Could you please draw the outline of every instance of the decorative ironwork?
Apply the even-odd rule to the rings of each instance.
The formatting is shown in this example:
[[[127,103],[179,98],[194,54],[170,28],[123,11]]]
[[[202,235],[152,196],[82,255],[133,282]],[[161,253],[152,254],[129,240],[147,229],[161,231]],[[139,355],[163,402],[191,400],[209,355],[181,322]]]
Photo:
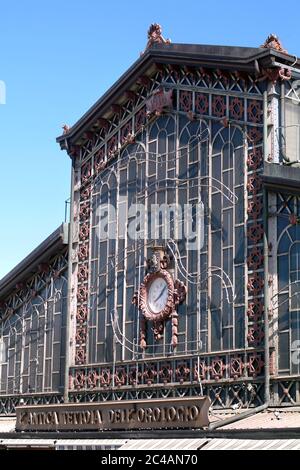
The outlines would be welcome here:
[[[277,67],[273,67],[275,68],[268,68],[263,70],[263,76],[270,80],[275,86],[278,80],[284,81],[288,81],[292,78],[292,74],[291,70],[283,67],[281,68]]]
[[[129,121],[121,128],[121,133],[120,138],[121,144],[130,143],[132,143],[133,139],[132,132],[132,123],[133,122]]]
[[[90,186],[88,186],[84,188],[80,193],[80,197],[81,201],[85,201],[89,200],[91,194],[91,190]],[[89,206],[87,203],[86,206]],[[79,214],[82,215],[83,215],[83,213]]]
[[[87,384],[89,388],[93,388],[97,387],[99,379],[99,378],[98,374],[96,370],[90,370],[87,377]]]
[[[254,274],[249,276],[248,279],[247,287],[250,294],[251,295],[257,296],[261,291],[264,285],[264,281],[262,277],[262,276],[255,272]]]
[[[154,364],[149,363],[151,364],[147,364],[144,370],[143,375],[144,380],[147,385],[151,385],[157,376],[158,375],[157,370],[157,366],[154,362]]]
[[[122,100],[122,107],[114,110],[114,115],[108,119],[96,118],[92,128],[92,135],[86,135],[87,140],[80,148],[80,158],[84,166],[88,161],[93,163],[93,176],[97,176],[99,172],[113,164],[109,160],[117,156],[119,149],[123,152],[124,145],[130,144],[125,149],[137,148],[131,139],[134,132],[136,140],[141,140],[142,146],[148,147],[148,133],[141,132],[148,124],[145,103],[149,97],[161,92],[161,82],[170,93],[174,87],[178,88],[179,109],[186,109],[185,113],[191,112],[192,119],[191,126],[196,125],[195,117],[200,114],[211,114],[225,119],[228,112],[228,118],[246,121],[250,118],[245,111],[252,101],[262,102],[262,93],[265,86],[262,81],[255,81],[255,77],[248,76],[238,77],[233,73],[226,71],[210,71],[201,69],[182,67],[178,65],[158,64],[152,76],[144,75],[138,78],[135,85],[135,91],[129,90],[130,94],[125,93],[126,100]],[[87,306],[88,299],[82,294],[88,285],[88,297],[97,295],[90,277],[89,268],[94,269],[94,252],[91,245],[81,248],[90,239],[86,237],[89,220],[91,209],[91,184],[96,193],[101,185],[97,186],[99,178],[92,181],[90,177],[84,182],[79,190],[80,194],[78,221],[79,244],[77,250],[81,254],[77,268],[73,270],[77,275],[77,287],[74,295],[80,299],[74,313],[76,317],[76,329],[81,325],[85,327],[87,322],[87,313],[83,307]],[[173,314],[167,316],[170,320],[168,334],[171,333],[172,343],[176,347],[179,327],[177,314],[173,308]],[[248,127],[248,133],[250,145],[255,141],[256,149],[250,149],[256,155],[257,146],[262,136],[261,130],[263,126]],[[136,328],[140,330],[140,345],[146,349],[146,323],[142,317]],[[159,130],[159,119],[169,119],[169,115],[151,121],[149,128],[149,135],[155,127]],[[157,337],[163,334],[162,326],[157,322],[152,321],[154,333]],[[171,159],[174,146],[170,137],[167,151]],[[249,157],[249,169],[255,169],[256,160]],[[232,137],[236,131],[234,138],[237,142],[237,132],[232,125],[229,129]],[[248,97],[241,100],[241,93],[253,94],[253,100]],[[140,173],[132,178],[140,184],[142,180]],[[250,228],[251,237],[254,238],[258,235]],[[165,266],[160,265],[161,269],[168,270],[168,260]],[[218,89],[223,88],[222,95],[217,95]],[[120,160],[125,164],[125,160],[120,152]],[[129,352],[125,351],[125,357],[130,357]],[[211,94],[211,89],[215,87],[215,94]],[[174,137],[175,126],[170,134]],[[174,300],[182,301],[181,295]],[[209,108],[209,102],[213,104],[210,112]],[[136,288],[136,282],[132,288],[132,293]],[[117,185],[110,185],[111,191]],[[184,120],[185,116],[181,115],[179,119]],[[244,138],[241,132],[241,145]],[[224,133],[223,139],[229,139]],[[248,237],[249,244],[253,241]],[[81,344],[81,350],[86,343]],[[103,344],[103,350],[108,348]],[[142,379],[137,375],[137,381]],[[192,87],[187,90],[186,85]],[[257,220],[261,214],[257,214]],[[174,285],[174,297],[176,289]],[[210,372],[206,371],[207,377]]]
[[[252,248],[247,259],[247,262],[249,269],[257,270],[258,269],[262,266],[264,259],[263,253],[261,248],[255,247],[253,248]]]
[[[262,355],[256,352],[249,356],[248,369],[249,372],[248,372],[252,377],[256,377],[261,374],[263,370],[264,362],[262,359]]]
[[[145,125],[147,121],[146,116],[146,108],[145,106],[142,108],[136,113],[135,118],[135,132],[136,134],[142,130]]]
[[[300,381],[291,379],[289,380],[278,379],[272,383],[273,399],[276,404],[281,405],[289,404],[296,405],[299,401],[298,396],[300,388]]]
[[[192,357],[188,359],[182,359],[178,358],[170,360],[154,361],[148,360],[143,362],[120,364],[115,364],[115,372],[112,364],[108,364],[101,366],[85,366],[85,374],[88,378],[89,372],[94,371],[100,378],[99,387],[112,387],[114,382],[115,386],[121,385],[116,382],[114,374],[118,373],[126,380],[121,379],[122,387],[126,387],[134,385],[138,386],[149,385],[149,380],[153,384],[157,384],[161,383],[162,379],[167,377],[169,382],[175,385],[183,384],[187,385],[200,380],[204,383],[207,381],[225,381],[231,378],[236,374],[245,378],[249,378],[249,369],[251,372],[250,377],[254,371],[259,375],[259,369],[263,364],[261,353],[243,352],[232,351],[230,354],[226,354],[201,356],[198,361],[198,357]],[[81,369],[71,368],[71,372],[74,377],[77,370],[83,371]],[[255,358],[261,360],[257,362],[253,362]]]
[[[107,151],[108,157],[112,157],[117,150],[118,148],[118,144],[117,135],[115,135],[108,141],[107,146]]]
[[[247,136],[250,143],[251,144],[257,144],[261,143],[263,137],[263,133],[262,132],[259,128],[253,127],[248,131]]]
[[[230,104],[229,108],[230,112],[230,117],[237,120],[243,120],[244,110],[243,100],[237,97],[235,97],[230,99]]]
[[[255,244],[259,242],[262,238],[264,233],[264,230],[262,224],[258,223],[254,223],[254,224],[248,226],[247,231],[247,238]]]
[[[257,170],[261,166],[263,161],[262,150],[261,148],[254,148],[253,150],[249,152],[247,159],[247,164],[250,170]]]
[[[248,307],[247,314],[250,320],[256,322],[261,320],[264,310],[264,306],[262,300],[258,299],[254,299],[248,303]]]
[[[200,360],[194,363],[193,374],[193,379],[201,383],[202,380],[206,380],[210,370],[211,370],[210,366],[203,360]]]
[[[261,216],[263,204],[262,203],[262,198],[259,198],[255,196],[253,198],[248,200],[248,203],[247,212],[250,218],[256,219],[260,217]]]
[[[63,135],[66,135],[69,131],[70,130],[70,126],[69,126],[66,124],[65,123],[62,127],[63,131]]]
[[[172,367],[170,363],[165,363],[167,364],[162,364],[162,365],[158,374],[161,382],[162,382],[165,384],[166,384],[172,381],[173,373]]]
[[[193,393],[200,393],[199,381],[203,381],[203,392],[209,394],[213,400],[213,406],[227,407],[234,403],[240,403],[244,406],[255,406],[262,398],[261,383],[253,380],[263,374],[263,353],[258,347],[263,335],[263,324],[256,324],[262,322],[263,312],[262,285],[258,282],[259,274],[250,275],[248,288],[251,295],[247,312],[250,324],[252,320],[256,325],[249,325],[248,342],[258,350],[253,353],[245,350],[224,355],[220,352],[216,355],[201,356],[198,364],[198,356],[188,360],[177,359],[161,362],[152,362],[152,379],[149,371],[144,375],[145,363],[135,365],[134,359],[124,366],[106,365],[106,370],[101,366],[90,369],[86,364],[86,351],[84,345],[86,341],[87,301],[85,295],[81,295],[90,283],[89,274],[89,260],[92,250],[88,245],[87,258],[79,262],[77,273],[78,284],[73,296],[79,295],[76,316],[76,363],[81,366],[78,382],[82,393],[70,395],[78,400],[90,400],[107,398],[112,391],[118,396],[133,398],[147,393],[162,397],[164,393],[172,393],[176,396]],[[229,118],[248,121],[260,124],[256,127],[248,127],[248,143],[250,147],[247,162],[249,171],[255,170],[256,173],[248,175],[248,195],[256,194],[252,199],[248,198],[249,220],[247,227],[248,245],[248,267],[255,271],[263,267],[262,251],[257,247],[252,251],[251,246],[261,241],[263,234],[263,225],[257,221],[261,216],[261,199],[257,194],[262,187],[249,179],[257,174],[262,165],[262,149],[257,147],[262,141],[262,128],[257,117],[262,102],[259,98],[264,85],[262,81],[255,81],[255,77],[247,76],[247,81],[230,73],[210,72],[203,70],[190,71],[183,67],[172,67],[167,65],[159,69],[160,79],[172,86],[188,85],[195,91],[191,92],[191,103],[195,102],[195,112],[202,114],[209,113],[209,88],[226,86],[227,97],[222,97],[229,105]],[[121,130],[125,122],[137,132],[142,130],[147,123],[145,108],[141,108],[148,95],[156,89],[157,74],[151,77],[143,77],[137,89],[135,107],[140,110],[136,114],[131,102],[120,109],[117,118],[113,117],[96,131],[85,135],[86,141],[82,147],[74,149],[74,155],[83,160],[84,169],[81,176],[82,187],[77,189],[80,194],[78,222],[79,245],[78,254],[86,239],[87,220],[90,216],[91,187],[86,185],[90,182],[93,162],[94,173],[101,171],[106,159],[113,156],[123,143],[128,143]],[[276,382],[277,392],[284,403],[296,402],[296,390],[299,395],[299,386],[292,382],[280,380]],[[243,87],[243,91],[253,95],[254,101],[258,95],[258,104],[256,110],[252,100],[247,97],[244,101],[247,113],[238,106],[231,108],[233,101],[237,104],[241,96],[234,96],[238,86]],[[217,116],[216,111],[226,113],[226,105],[224,109],[216,107],[211,111]],[[287,222],[293,224],[295,217],[286,215]],[[11,315],[14,310],[4,306],[6,314]],[[171,333],[176,336],[176,316],[174,316],[174,329]],[[102,154],[97,164],[97,155],[100,146]],[[36,290],[31,287],[30,296],[36,296]],[[157,390],[147,385],[149,381],[157,386]],[[281,79],[287,78],[288,73],[283,70]],[[97,389],[90,394],[84,391],[89,388]],[[108,144],[114,136],[115,145]],[[207,384],[207,380],[219,383]],[[142,319],[140,327],[145,330]],[[73,388],[75,383],[73,367]],[[136,286],[130,286],[134,292]],[[182,114],[179,119],[186,119]],[[280,78],[280,70],[276,72]]]
[[[115,384],[119,387],[126,384],[127,380],[127,378],[126,369],[123,367],[118,367],[116,370],[115,377],[114,375]]]
[[[243,372],[244,364],[242,360],[242,359],[237,356],[238,357],[232,357],[230,361],[230,376],[234,378],[235,380],[242,376]]]
[[[212,401],[212,408],[217,409],[229,409],[234,405],[238,405],[242,408],[256,407],[264,403],[264,390],[263,381],[259,377],[263,371],[263,363],[260,355],[252,355],[249,363],[241,366],[238,361],[232,370],[232,378],[234,382],[224,382],[220,381],[216,384],[202,384],[203,395],[208,395]],[[124,390],[123,386],[118,391],[118,387],[109,390],[105,387],[98,391],[99,381],[97,369],[91,369],[90,373],[86,375],[85,370],[80,371],[84,376],[79,379],[80,386],[76,387],[73,379],[72,391],[69,395],[70,403],[93,402],[98,402],[117,399],[132,400],[147,398],[163,399],[166,392],[165,384],[157,388],[129,388]],[[64,400],[61,394],[49,393],[33,395],[12,395],[0,396],[0,415],[15,415],[15,407],[21,404],[32,405],[62,404]],[[271,378],[270,383],[271,395],[270,406],[295,405],[299,403],[300,380],[296,378],[285,379],[281,378]],[[198,384],[190,383],[188,387],[182,387],[183,382],[168,383],[167,387],[172,397],[196,396],[200,393]],[[242,368],[244,374],[248,369],[254,381],[245,382],[242,376],[233,377],[240,374]],[[96,377],[89,382],[89,378],[93,372]],[[132,368],[134,378],[137,370]],[[130,384],[136,384],[135,378]],[[87,390],[83,390],[87,386]]]
[[[160,254],[157,250],[157,252],[154,251],[151,257],[147,261],[147,270],[150,272],[157,272],[161,270],[159,269],[165,269],[167,268],[163,268],[160,263],[161,263],[161,259]]]
[[[184,363],[179,363],[175,371],[175,375],[176,381],[177,381],[182,384],[184,382],[188,380],[190,374],[190,370],[188,366],[187,367],[187,363],[183,362]]]
[[[78,278],[80,282],[83,282],[87,280],[88,278],[88,264],[80,264],[78,268]]]
[[[78,308],[76,318],[78,323],[81,324],[86,322],[87,318],[87,306],[85,305],[80,305]]]
[[[261,190],[262,186],[262,181],[261,176],[260,176],[256,173],[254,173],[250,175],[249,174],[248,179],[247,188],[249,193],[256,194]]]
[[[252,383],[251,387],[247,384],[242,382],[227,384],[223,383],[204,385],[202,389],[204,395],[210,396],[212,407],[215,409],[227,409],[237,404],[243,408],[256,407],[264,403],[263,386],[262,382]],[[120,390],[116,389],[113,391],[93,391],[90,393],[74,392],[70,394],[70,402],[76,403],[85,402],[95,402],[111,400],[137,400],[137,392],[134,390]],[[177,387],[166,390],[166,386],[158,388],[148,387],[139,391],[138,396],[139,399],[159,399],[163,400],[166,396],[177,397],[190,397],[200,395],[199,386],[194,384],[188,387]]]
[[[152,116],[154,113],[157,117],[166,111],[170,111],[173,107],[173,89],[165,90],[161,87],[156,90],[152,94],[147,100],[146,103],[147,115]]]
[[[90,227],[88,223],[85,223],[80,226],[79,237],[81,241],[84,241],[88,239],[89,235]]]
[[[80,285],[78,289],[77,296],[79,302],[85,302],[87,301],[88,293],[88,289],[87,285],[83,284],[84,285]]]
[[[75,341],[76,339],[76,344],[77,344],[81,345],[85,343],[86,339],[87,328],[84,326],[80,327],[79,326],[76,330]]]
[[[151,88],[151,80],[148,76],[144,75],[142,75],[137,79],[137,83],[143,87],[147,90]]]
[[[248,338],[248,344],[252,346],[256,346],[260,345],[263,338],[264,338],[264,334],[262,326],[260,325],[254,324],[256,325],[249,326],[248,331],[247,340]]]
[[[78,257],[80,261],[83,261],[87,259],[88,258],[89,250],[89,245],[88,243],[84,243],[79,246]]]
[[[181,92],[180,90],[179,101],[179,106],[181,111],[186,112],[192,111],[193,102],[192,101],[192,96],[193,98],[192,92],[186,90],[182,90]]]
[[[224,117],[226,113],[226,98],[223,96],[219,96],[213,95],[212,98],[212,114],[218,117]]]
[[[177,338],[178,334],[178,315],[175,310],[177,305],[183,302],[186,296],[186,288],[183,282],[177,280],[174,282],[173,278],[167,270],[162,268],[167,267],[169,263],[169,258],[165,255],[161,259],[159,251],[154,251],[152,258],[148,260],[147,264],[150,271],[145,277],[140,287],[139,292],[135,293],[132,299],[132,303],[136,305],[140,310],[146,321],[154,323],[152,329],[156,340],[161,339],[164,329],[164,322],[171,318],[172,322],[172,344],[175,348],[178,342]],[[149,294],[151,286],[157,279],[162,279],[165,284],[162,292],[167,288],[166,300],[162,309],[157,312],[152,312],[149,302]],[[146,325],[143,321],[141,325],[140,340],[140,347],[146,348],[146,333],[145,331]],[[161,292],[158,299],[162,294]]]
[[[123,111],[123,107],[121,105],[117,104],[113,104],[111,105],[111,109],[112,113],[117,117],[118,120],[121,116]]]
[[[95,173],[97,173],[105,168],[106,164],[105,159],[105,150],[103,146],[99,151],[97,151],[94,157],[94,167]],[[89,194],[87,198],[91,195]]]
[[[247,111],[248,117],[249,122],[260,123],[262,122],[263,113],[262,108],[262,102],[260,101],[252,100],[254,101],[249,100],[248,103]]]
[[[279,78],[279,68],[277,67],[273,68],[269,68],[264,70],[263,72],[263,76],[267,78],[269,80],[275,85],[277,82]]]
[[[109,385],[111,381],[112,374],[110,369],[106,367],[102,369],[100,374],[99,375],[100,382],[101,386],[105,387],[109,386]]]
[[[91,176],[92,172],[91,171],[92,166],[91,165],[91,160],[87,161],[82,167],[81,174],[81,179],[83,184],[87,182]]]
[[[159,24],[155,23],[154,23],[149,26],[148,33],[147,32],[148,37],[148,41],[146,46],[146,50],[151,47],[155,44],[170,44],[170,39],[165,39],[162,35],[162,28]]]
[[[8,415],[8,416],[16,414],[16,407],[22,405],[37,405],[60,404],[64,402],[63,395],[55,393],[45,393],[40,394],[14,394],[12,395],[10,394],[3,396],[0,395],[0,415]]]
[[[86,383],[86,379],[85,372],[81,370],[77,370],[79,371],[76,371],[74,379],[74,387],[78,389],[82,389],[85,388]]]
[[[260,46],[263,48],[268,48],[273,49],[279,52],[285,53],[287,54],[288,53],[286,49],[284,49],[280,40],[278,36],[272,33],[271,32],[263,44]]]
[[[63,375],[59,375],[56,364],[64,364],[63,344],[65,340],[61,326],[65,321],[66,311],[67,281],[66,277],[67,269],[67,250],[64,246],[59,253],[49,259],[48,263],[40,263],[34,273],[22,282],[18,282],[16,286],[1,303],[0,312],[1,342],[3,347],[0,364],[0,395],[40,393],[46,395],[51,391],[57,393],[63,385]],[[39,359],[47,354],[47,364]],[[55,344],[48,339],[55,337]]]
[[[80,216],[81,220],[84,220],[88,218],[90,214],[90,206],[89,202],[85,202],[80,205]]]
[[[75,359],[75,363],[80,365],[81,364],[85,364],[86,360],[86,350],[84,346],[81,346],[76,348]]]
[[[201,114],[208,114],[209,108],[209,102],[208,95],[201,93],[195,93],[195,112]]]
[[[211,366],[211,372],[210,372],[213,379],[218,380],[223,377],[223,374],[226,367],[224,364],[222,359],[221,358],[217,358],[213,360]]]
[[[125,376],[128,377],[128,381],[129,385],[131,385],[135,386],[139,384],[141,377],[142,374],[140,370],[135,366],[131,366],[129,369],[129,373]]]
[[[290,69],[281,68],[280,70],[279,68],[279,75],[280,79],[284,81],[285,80],[290,80],[292,77],[292,73]]]

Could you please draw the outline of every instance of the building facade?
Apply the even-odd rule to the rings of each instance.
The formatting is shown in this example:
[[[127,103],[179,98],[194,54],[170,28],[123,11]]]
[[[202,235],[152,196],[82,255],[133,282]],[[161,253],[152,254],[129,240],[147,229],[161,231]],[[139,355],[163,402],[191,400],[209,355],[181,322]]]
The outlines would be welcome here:
[[[1,294],[1,413],[12,413],[21,396],[25,403],[69,402],[74,403],[119,400],[167,399],[208,395],[214,408],[255,407],[263,404],[288,405],[300,403],[300,298],[300,171],[299,167],[300,81],[300,61],[285,51],[277,37],[271,34],[262,47],[254,48],[172,44],[163,38],[158,25],[151,25],[146,50],[131,67],[77,123],[56,140],[72,160],[71,216],[69,229],[68,270],[65,245],[24,284]]]
[[[68,224],[63,224],[26,258],[1,280],[0,287],[1,299],[0,346],[0,415],[14,414],[16,405],[23,403],[59,403],[63,400],[65,363],[67,300],[68,233]]]

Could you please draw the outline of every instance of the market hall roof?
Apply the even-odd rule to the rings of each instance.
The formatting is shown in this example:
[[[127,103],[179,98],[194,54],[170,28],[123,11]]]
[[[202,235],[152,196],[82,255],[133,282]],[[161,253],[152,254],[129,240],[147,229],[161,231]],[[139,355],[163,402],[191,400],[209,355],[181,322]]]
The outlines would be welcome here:
[[[262,70],[276,67],[280,64],[287,69],[292,66],[295,71],[298,67],[300,77],[300,60],[296,57],[287,53],[277,36],[273,34],[269,35],[264,44],[260,48],[212,45],[188,44],[172,43],[161,36],[161,30],[152,40],[149,36],[151,27],[148,31],[148,42],[145,50],[133,64],[83,116],[71,127],[64,125],[64,133],[56,139],[63,149],[70,150],[71,145],[76,145],[81,136],[95,126],[97,127],[100,119],[105,119],[112,114],[112,106],[121,104],[128,100],[128,93],[137,90],[140,85],[138,80],[142,77],[150,78],[161,64],[178,65],[190,67],[198,67],[246,72],[259,76]]]
[[[63,223],[27,256],[0,280],[0,301],[6,297],[9,293],[15,289],[17,285],[37,272],[45,261],[58,252],[61,248],[66,246],[68,242],[68,223]]]

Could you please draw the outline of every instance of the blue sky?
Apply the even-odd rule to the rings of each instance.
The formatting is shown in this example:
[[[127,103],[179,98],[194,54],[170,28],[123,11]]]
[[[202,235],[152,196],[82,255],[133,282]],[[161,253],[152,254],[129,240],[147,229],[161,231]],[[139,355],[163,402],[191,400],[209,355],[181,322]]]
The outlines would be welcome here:
[[[174,1],[141,0],[137,1],[63,0],[20,0],[16,1],[0,0],[0,79],[6,84],[6,105],[0,104],[0,279],[55,229],[64,220],[64,201],[69,197],[70,181],[70,161],[66,153],[61,151],[55,141],[64,123],[72,125],[139,56],[146,43],[146,34],[150,23],[157,22],[163,26],[163,34],[173,42],[251,46],[259,46],[271,31],[278,34],[288,52],[300,56],[300,41],[298,37],[298,2],[228,1]]]

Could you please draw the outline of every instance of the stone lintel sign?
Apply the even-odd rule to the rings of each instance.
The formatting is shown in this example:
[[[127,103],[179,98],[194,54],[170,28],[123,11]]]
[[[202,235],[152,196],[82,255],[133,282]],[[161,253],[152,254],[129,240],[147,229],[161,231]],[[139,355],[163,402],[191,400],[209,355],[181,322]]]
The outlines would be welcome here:
[[[59,431],[78,430],[149,429],[186,428],[203,428],[209,425],[208,412],[211,400],[207,397],[192,398],[165,400],[107,402],[84,404],[74,404],[35,406],[20,406],[16,408],[17,421],[16,426],[16,431]]]

